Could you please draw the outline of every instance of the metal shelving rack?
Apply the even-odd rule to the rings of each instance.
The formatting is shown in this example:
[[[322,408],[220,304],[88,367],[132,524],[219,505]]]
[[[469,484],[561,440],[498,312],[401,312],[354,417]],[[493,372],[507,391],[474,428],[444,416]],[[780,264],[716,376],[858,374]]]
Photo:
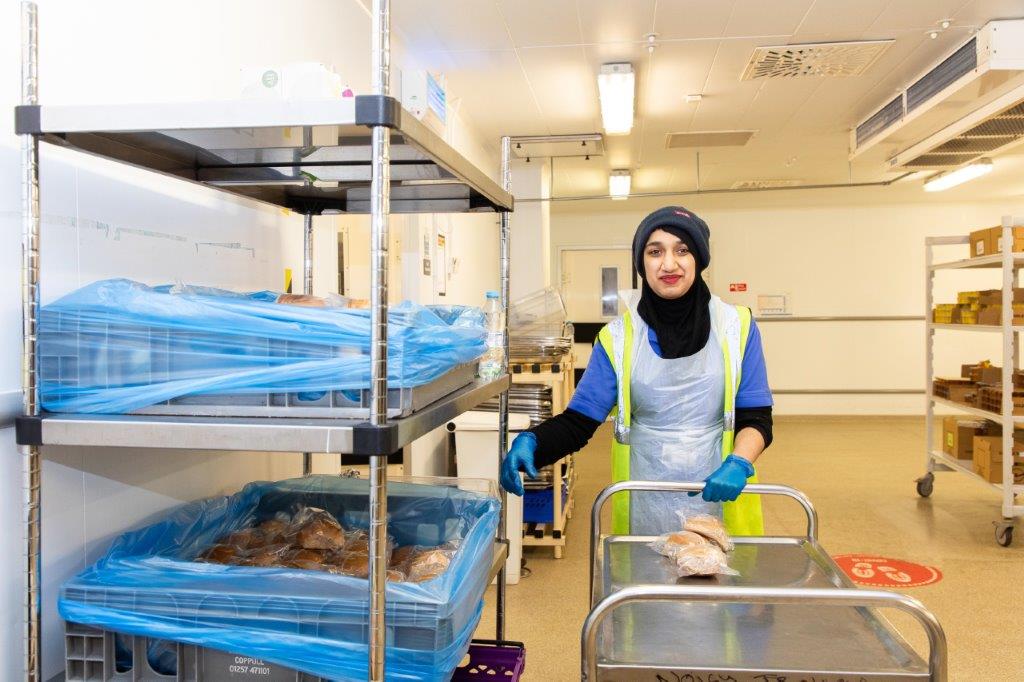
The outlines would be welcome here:
[[[1024,485],[1015,484],[1012,471],[1013,433],[1016,426],[1024,423],[1024,416],[1014,416],[1012,395],[1013,391],[1013,370],[1020,367],[1020,333],[1024,327],[1013,324],[1013,288],[1019,280],[1019,273],[1024,264],[1024,254],[1014,253],[1012,247],[1004,248],[1002,254],[944,262],[935,262],[933,249],[938,246],[964,245],[969,243],[969,238],[964,236],[926,238],[926,382],[927,387],[926,416],[926,474],[917,480],[917,491],[923,498],[932,495],[935,471],[958,471],[1002,492],[1001,519],[995,522],[997,543],[1008,547],[1012,542],[1016,518],[1024,516],[1024,504],[1018,504],[1014,496],[1024,493]],[[935,330],[948,330],[999,333],[1002,339],[1002,398],[1001,411],[997,413],[938,397],[933,394]],[[1002,325],[936,324],[933,320],[935,274],[941,270],[960,270],[978,268],[1001,269]],[[1003,484],[991,483],[974,472],[972,468],[934,447],[935,405],[943,405],[973,416],[993,421],[1002,425]],[[1024,217],[1004,216],[1002,220],[1002,244],[1013,245],[1013,228],[1024,225]]]
[[[373,94],[350,99],[305,102],[247,101],[98,106],[40,106],[38,102],[38,18],[34,2],[22,3],[22,104],[15,111],[16,131],[22,138],[23,194],[23,376],[24,416],[17,420],[16,434],[23,456],[26,551],[25,649],[27,681],[41,682],[40,573],[40,448],[48,445],[267,451],[303,453],[303,469],[308,472],[311,451],[368,455],[370,460],[370,579],[369,680],[384,680],[387,481],[387,455],[499,393],[499,460],[506,450],[508,374],[495,381],[478,381],[403,419],[387,418],[387,294],[389,213],[499,212],[501,303],[507,313],[509,289],[510,142],[503,137],[500,186],[402,109],[389,94],[390,48],[389,0],[374,0],[372,10],[373,54]],[[368,213],[371,217],[371,406],[369,420],[347,419],[164,417],[121,415],[61,415],[41,413],[36,382],[40,260],[39,144],[45,141],[287,208],[304,215],[304,290],[309,294],[312,283],[312,221],[315,214]],[[507,544],[501,518],[492,572],[497,574],[497,640],[504,640],[505,581],[503,576]],[[508,367],[508,334],[505,330],[505,362]]]

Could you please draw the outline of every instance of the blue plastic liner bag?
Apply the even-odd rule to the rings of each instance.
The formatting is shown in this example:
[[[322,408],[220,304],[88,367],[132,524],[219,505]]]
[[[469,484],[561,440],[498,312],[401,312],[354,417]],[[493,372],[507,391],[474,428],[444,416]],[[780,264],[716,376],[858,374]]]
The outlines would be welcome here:
[[[316,570],[207,563],[194,560],[224,536],[303,509],[327,510],[345,529],[355,532],[369,528],[368,481],[334,476],[312,476],[273,483],[253,482],[234,496],[208,499],[185,505],[160,523],[120,536],[100,561],[62,586],[58,603],[60,615],[68,621],[122,633],[184,643],[255,658],[333,680],[367,680],[369,592],[367,579]],[[432,478],[432,483],[388,482],[388,533],[393,547],[457,547],[445,571],[420,583],[389,581],[386,588],[387,647],[385,656],[388,680],[447,681],[467,651],[480,614],[491,565],[500,504],[491,482]]]
[[[241,396],[240,404],[262,404],[257,394],[290,395],[299,401],[316,402],[332,391],[359,407],[359,392],[370,388],[370,311],[336,307],[311,307],[277,304],[274,292],[237,293],[197,286],[151,287],[125,279],[97,281],[49,304],[41,309],[39,336],[41,402],[44,409],[53,412],[90,413],[124,413],[165,402],[187,400],[199,396]],[[447,311],[445,319],[425,307],[406,302],[390,308],[388,320],[388,388],[410,388],[430,383],[455,367],[475,360],[486,350],[482,315],[471,309]]]

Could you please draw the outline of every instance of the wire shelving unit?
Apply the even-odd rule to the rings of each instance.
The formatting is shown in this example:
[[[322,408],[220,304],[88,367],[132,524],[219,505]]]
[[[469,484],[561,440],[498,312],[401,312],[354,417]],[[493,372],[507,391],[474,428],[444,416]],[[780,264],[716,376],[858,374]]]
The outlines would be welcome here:
[[[499,460],[507,450],[508,374],[494,381],[479,380],[404,419],[387,418],[388,231],[390,213],[490,212],[500,214],[500,285],[502,306],[507,312],[509,293],[509,215],[514,206],[510,191],[510,141],[502,138],[501,183],[492,180],[407,112],[390,95],[390,1],[372,0],[373,94],[332,101],[226,101],[137,105],[41,106],[38,101],[38,11],[34,2],[22,3],[22,105],[15,110],[16,130],[22,139],[23,239],[23,416],[16,421],[16,436],[23,456],[26,594],[24,614],[26,680],[41,682],[40,561],[41,448],[52,445],[286,452],[304,453],[303,468],[309,473],[311,451],[370,456],[370,575],[369,680],[384,681],[387,481],[387,455],[488,399],[500,394]],[[304,215],[304,292],[312,293],[312,217],[325,214],[354,213],[371,215],[371,405],[369,419],[187,417],[122,415],[55,415],[40,411],[37,380],[37,325],[40,307],[40,202],[39,145],[45,142],[110,159],[295,211]],[[501,518],[492,572],[497,575],[497,640],[504,640],[506,538]],[[508,334],[505,330],[505,363],[508,367]]]

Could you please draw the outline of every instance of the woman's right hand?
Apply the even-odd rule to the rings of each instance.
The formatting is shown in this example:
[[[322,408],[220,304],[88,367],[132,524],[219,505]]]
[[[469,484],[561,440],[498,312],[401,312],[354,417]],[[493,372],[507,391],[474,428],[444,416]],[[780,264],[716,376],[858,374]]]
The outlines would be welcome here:
[[[508,492],[521,497],[524,493],[522,481],[519,475],[519,471],[524,471],[532,480],[538,476],[534,463],[534,457],[537,445],[536,436],[529,432],[522,432],[515,438],[509,451],[501,464],[500,481],[501,487]]]

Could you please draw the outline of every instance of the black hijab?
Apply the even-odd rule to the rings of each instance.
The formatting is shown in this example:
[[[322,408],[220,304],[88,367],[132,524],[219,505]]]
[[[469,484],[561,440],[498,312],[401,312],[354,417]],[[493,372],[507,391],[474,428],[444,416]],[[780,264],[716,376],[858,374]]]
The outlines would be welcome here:
[[[711,324],[709,306],[711,293],[701,274],[705,268],[693,239],[684,230],[672,225],[664,225],[659,228],[677,237],[685,243],[695,258],[696,272],[693,285],[681,298],[671,300],[662,298],[656,294],[647,282],[643,268],[638,268],[642,283],[642,291],[638,309],[639,315],[655,333],[663,359],[674,359],[691,356],[704,348],[710,336]],[[642,258],[638,265],[642,266]]]

